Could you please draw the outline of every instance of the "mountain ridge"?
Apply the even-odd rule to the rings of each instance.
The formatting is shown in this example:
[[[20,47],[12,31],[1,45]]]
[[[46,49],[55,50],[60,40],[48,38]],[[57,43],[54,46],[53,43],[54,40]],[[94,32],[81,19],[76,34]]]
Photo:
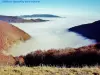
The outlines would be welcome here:
[[[74,32],[82,36],[96,41],[96,42],[100,42],[100,34],[99,36],[100,30],[100,20],[90,23],[86,24],[82,24],[68,29],[70,32]]]
[[[48,21],[50,20],[37,19],[24,19],[20,17],[16,16],[10,16],[0,15],[0,20],[5,21],[11,23],[25,23],[30,22],[28,23],[33,22],[43,22]]]
[[[60,18],[60,16],[49,14],[34,14],[32,15],[22,15],[19,17],[49,17],[54,18],[52,17]]]

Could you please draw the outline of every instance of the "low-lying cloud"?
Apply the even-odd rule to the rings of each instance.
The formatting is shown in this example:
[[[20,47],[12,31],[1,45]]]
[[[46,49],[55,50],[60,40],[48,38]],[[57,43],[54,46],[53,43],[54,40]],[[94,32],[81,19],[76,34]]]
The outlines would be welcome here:
[[[22,29],[31,35],[32,37],[31,39],[25,42],[22,42],[18,45],[13,46],[9,51],[9,53],[15,56],[20,56],[18,55],[26,54],[33,51],[38,50],[40,49],[45,50],[53,48],[57,49],[62,48],[72,47],[73,48],[89,45],[95,43],[95,41],[81,36],[80,35],[73,32],[68,32],[67,29],[74,26],[86,23],[89,23],[94,21],[93,19],[75,18],[59,18],[55,19],[52,19],[52,20],[48,22],[36,23],[26,23],[12,24]]]

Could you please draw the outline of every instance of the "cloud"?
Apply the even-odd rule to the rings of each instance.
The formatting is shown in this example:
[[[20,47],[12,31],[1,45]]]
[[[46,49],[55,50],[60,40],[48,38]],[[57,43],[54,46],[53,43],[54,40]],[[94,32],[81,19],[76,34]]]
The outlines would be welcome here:
[[[89,23],[94,21],[94,19],[84,18],[86,19],[82,18],[72,17],[69,17],[65,18],[61,18],[55,19],[51,19],[51,21],[39,23],[29,23],[17,24],[13,24],[16,26],[20,28],[25,31],[31,35],[32,35],[33,38],[25,42],[22,42],[18,45],[16,45],[9,50],[9,53],[15,56],[21,55],[22,54],[26,54],[33,51],[40,49],[45,50],[53,48],[57,49],[62,48],[73,47],[73,48],[89,45],[95,43],[95,41],[93,40],[91,40],[87,38],[85,38],[77,34],[72,32],[68,32],[67,29],[76,25],[79,25],[85,23]]]

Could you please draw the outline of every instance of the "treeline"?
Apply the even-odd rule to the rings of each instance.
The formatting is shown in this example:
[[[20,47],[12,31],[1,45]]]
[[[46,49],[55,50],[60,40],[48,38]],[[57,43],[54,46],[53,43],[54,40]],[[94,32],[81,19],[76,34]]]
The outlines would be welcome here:
[[[38,50],[34,52],[32,52],[23,57],[24,62],[20,63],[21,64],[25,63],[24,64],[24,65],[29,66],[37,66],[41,65],[54,66],[63,66],[70,67],[74,66],[75,67],[90,66],[99,65],[100,63],[100,44],[96,44],[96,45],[85,46],[80,48],[76,48],[75,50],[75,48],[57,49],[59,50],[55,49],[51,49],[46,51]]]

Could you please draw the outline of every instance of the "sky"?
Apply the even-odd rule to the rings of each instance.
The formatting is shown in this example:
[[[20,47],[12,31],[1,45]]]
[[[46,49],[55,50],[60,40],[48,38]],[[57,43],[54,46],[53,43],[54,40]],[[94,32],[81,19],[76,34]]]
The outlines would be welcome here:
[[[8,0],[9,1],[13,1],[11,2],[5,2],[3,1],[8,1],[6,0],[0,0],[0,15],[20,15],[35,14],[49,14],[64,15],[72,15],[87,16],[93,16],[97,17],[95,16],[100,16],[100,9],[99,11],[100,7],[100,0]],[[15,3],[14,1],[24,1],[24,3],[20,2]],[[25,4],[25,1],[38,1],[36,2],[26,2]]]

